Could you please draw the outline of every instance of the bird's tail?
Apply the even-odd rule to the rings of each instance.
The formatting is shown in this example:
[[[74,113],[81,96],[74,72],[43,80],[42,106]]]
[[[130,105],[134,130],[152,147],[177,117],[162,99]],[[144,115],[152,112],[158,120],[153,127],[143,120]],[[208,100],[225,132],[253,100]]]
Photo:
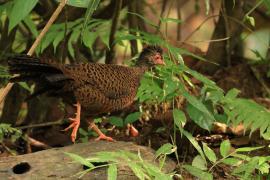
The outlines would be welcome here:
[[[19,56],[14,56],[9,58],[8,63],[9,69],[9,73],[16,76],[10,79],[11,82],[31,81],[37,84],[38,86],[38,90],[34,93],[35,95],[43,93],[52,90],[56,90],[60,88],[62,88],[63,84],[62,82],[68,79],[63,73],[59,65],[53,64],[54,63],[43,62],[39,59],[34,57],[32,57],[25,55],[17,55]]]

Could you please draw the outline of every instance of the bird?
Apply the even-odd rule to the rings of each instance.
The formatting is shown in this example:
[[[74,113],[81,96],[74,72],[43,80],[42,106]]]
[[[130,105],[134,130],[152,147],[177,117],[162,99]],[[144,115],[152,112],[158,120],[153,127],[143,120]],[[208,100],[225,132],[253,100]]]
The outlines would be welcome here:
[[[58,96],[64,99],[69,99],[68,102],[72,102],[76,108],[75,117],[69,119],[71,123],[64,131],[72,130],[71,137],[71,141],[75,142],[77,135],[78,128],[80,127],[80,120],[82,112],[86,116],[89,127],[97,133],[99,137],[95,140],[102,140],[113,141],[113,139],[100,131],[93,121],[93,118],[105,113],[109,113],[118,112],[128,107],[134,103],[136,94],[142,78],[145,72],[148,71],[157,65],[164,65],[163,52],[161,46],[151,45],[147,45],[140,53],[133,67],[113,64],[91,63],[67,64],[63,64],[26,55],[17,55],[8,59],[9,73],[14,76],[9,80],[12,82],[32,82],[36,84],[36,91],[30,96],[36,96],[45,93],[52,96]],[[136,130],[132,125],[130,130]]]

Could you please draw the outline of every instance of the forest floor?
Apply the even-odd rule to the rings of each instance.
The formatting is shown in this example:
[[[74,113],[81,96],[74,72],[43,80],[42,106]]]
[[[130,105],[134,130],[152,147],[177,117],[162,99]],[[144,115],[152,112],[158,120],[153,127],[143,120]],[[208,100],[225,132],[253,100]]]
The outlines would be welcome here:
[[[116,141],[128,141],[135,142],[136,144],[150,147],[156,150],[162,145],[166,143],[171,143],[173,131],[172,121],[173,122],[172,116],[169,111],[168,114],[163,116],[167,119],[166,122],[158,119],[151,119],[148,121],[137,121],[133,124],[138,130],[140,134],[136,137],[129,136],[126,127],[120,128],[113,127],[112,125],[105,121],[100,124],[102,128],[106,130],[106,134],[113,137]],[[240,96],[253,99],[258,103],[263,105],[268,109],[270,109],[270,100],[265,98],[266,91],[249,66],[245,64],[240,64],[229,68],[218,71],[214,76],[210,77],[213,80],[223,89],[227,91],[232,88],[236,88],[242,91],[241,92]],[[12,155],[9,150],[14,150],[19,154],[23,154],[37,151],[52,147],[61,147],[72,144],[70,141],[69,133],[61,131],[65,128],[67,124],[63,125],[58,125],[35,128],[30,132],[32,138],[40,142],[44,143],[43,145],[33,142],[34,146],[28,146],[24,140],[20,139],[20,141],[14,144],[7,141],[0,146],[0,158]],[[255,132],[249,137],[249,133],[245,133],[243,126],[231,127],[221,124],[216,124],[214,130],[211,132],[199,131],[193,131],[193,134],[199,142],[206,142],[215,152],[219,152],[219,145],[222,140],[229,139],[233,147],[236,148],[250,146],[259,146],[269,144],[268,142],[259,137],[259,133]],[[183,139],[179,136],[176,143],[178,147],[178,153],[181,164],[184,163],[191,163],[192,159],[197,155],[197,151],[187,141],[179,142]],[[238,179],[235,177],[231,177],[232,166],[215,166],[213,170],[214,179]],[[192,176],[187,173],[179,166],[177,170],[185,179],[192,179]],[[269,155],[269,149],[262,149],[253,155]],[[83,142],[87,141],[88,137],[81,134],[77,142]],[[93,141],[95,137],[91,136],[88,141]],[[169,157],[176,161],[176,157],[173,155]]]

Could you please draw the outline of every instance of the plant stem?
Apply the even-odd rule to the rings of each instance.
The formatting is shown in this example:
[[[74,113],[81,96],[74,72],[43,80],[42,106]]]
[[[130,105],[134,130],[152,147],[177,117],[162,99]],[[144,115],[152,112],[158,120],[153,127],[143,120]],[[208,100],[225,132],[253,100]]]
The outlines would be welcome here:
[[[67,2],[67,0],[61,0],[61,1],[49,20],[39,35],[36,39],[35,41],[28,52],[27,55],[32,56],[36,48],[40,42],[41,40],[49,29],[50,27],[56,19],[60,13]],[[8,94],[14,83],[8,83],[4,89],[1,89],[0,96],[0,104],[2,103],[7,94]]]

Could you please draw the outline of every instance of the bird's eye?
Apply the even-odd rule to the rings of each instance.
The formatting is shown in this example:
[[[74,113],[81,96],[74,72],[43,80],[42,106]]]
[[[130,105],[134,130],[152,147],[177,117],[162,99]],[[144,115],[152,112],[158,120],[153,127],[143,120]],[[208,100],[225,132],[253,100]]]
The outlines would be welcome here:
[[[163,56],[162,58],[161,54],[157,53],[159,54],[154,55],[153,61],[155,61],[152,63],[156,64],[160,64],[164,65],[165,64],[163,60]]]
[[[161,56],[158,54],[157,53],[154,57],[154,62],[159,62],[161,60]]]

